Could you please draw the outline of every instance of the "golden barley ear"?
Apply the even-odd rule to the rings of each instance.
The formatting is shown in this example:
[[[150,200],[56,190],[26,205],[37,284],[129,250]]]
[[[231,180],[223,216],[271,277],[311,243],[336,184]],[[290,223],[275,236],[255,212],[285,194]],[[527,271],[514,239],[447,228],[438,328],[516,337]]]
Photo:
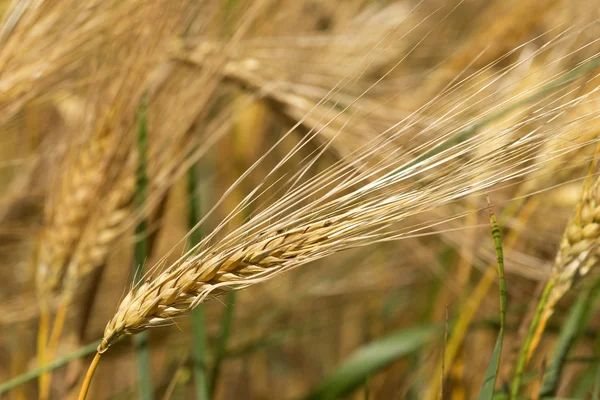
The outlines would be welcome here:
[[[542,338],[548,323],[554,312],[557,305],[567,293],[573,290],[575,285],[589,273],[592,268],[597,268],[599,259],[600,239],[600,178],[595,177],[597,161],[600,154],[600,146],[597,146],[586,178],[583,185],[581,197],[571,218],[565,228],[549,279],[541,295],[519,354],[511,387],[511,396],[517,396],[521,387],[521,380],[526,368]]]
[[[137,156],[130,133],[135,131],[137,108],[152,72],[162,61],[162,45],[174,32],[187,1],[148,3],[132,1],[121,7],[109,8],[95,15],[112,21],[123,11],[132,11],[131,18],[125,18],[120,24],[126,30],[115,37],[106,34],[106,42],[94,43],[94,54],[81,68],[95,78],[81,86],[86,99],[84,110],[65,136],[69,139],[62,164],[54,174],[52,189],[47,199],[36,269],[36,283],[41,311],[41,321],[38,340],[41,364],[45,364],[55,353],[73,301],[85,290],[78,290],[87,275],[104,264],[111,247],[126,230],[126,223],[134,218],[129,206],[134,192],[135,171]],[[40,379],[41,385],[40,398],[48,398],[50,389],[49,374],[43,374]],[[144,24],[136,24],[137,17],[144,18],[147,23],[155,22],[154,29],[146,29]],[[53,324],[49,322],[54,311],[53,301],[59,299]]]

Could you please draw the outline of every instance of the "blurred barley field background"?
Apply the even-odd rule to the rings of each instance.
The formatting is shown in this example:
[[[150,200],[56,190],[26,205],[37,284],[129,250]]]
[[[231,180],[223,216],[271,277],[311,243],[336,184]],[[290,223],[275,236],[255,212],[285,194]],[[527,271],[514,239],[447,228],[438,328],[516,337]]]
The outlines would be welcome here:
[[[592,0],[122,0],[2,0],[0,12],[0,399],[82,399],[91,380],[86,399],[600,399],[600,178],[600,3]]]

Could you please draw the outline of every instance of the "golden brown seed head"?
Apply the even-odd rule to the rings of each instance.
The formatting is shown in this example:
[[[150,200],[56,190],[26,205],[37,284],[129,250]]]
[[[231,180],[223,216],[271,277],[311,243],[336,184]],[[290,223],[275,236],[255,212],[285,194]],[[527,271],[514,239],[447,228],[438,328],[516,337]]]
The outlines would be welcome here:
[[[600,178],[589,187],[585,189],[581,199],[579,217],[576,213],[565,230],[561,246],[556,258],[552,277],[556,285],[556,296],[561,297],[573,284],[576,279],[588,273],[599,261],[600,237],[600,209],[598,196],[600,184]]]

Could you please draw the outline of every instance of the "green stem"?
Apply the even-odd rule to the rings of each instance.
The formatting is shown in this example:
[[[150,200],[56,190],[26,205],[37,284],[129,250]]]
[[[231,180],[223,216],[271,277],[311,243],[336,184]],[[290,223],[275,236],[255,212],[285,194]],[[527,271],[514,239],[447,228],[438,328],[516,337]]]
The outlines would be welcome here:
[[[147,201],[148,180],[146,167],[147,167],[148,136],[146,111],[147,107],[147,98],[144,97],[140,106],[139,114],[137,147],[138,151],[138,161],[135,200],[135,205],[139,211]],[[141,400],[151,400],[154,398],[150,368],[150,359],[148,345],[148,336],[147,332],[142,332],[134,338],[135,350],[136,350],[140,396]],[[148,256],[148,240],[147,235],[148,221],[144,217],[136,227],[135,232],[137,240],[135,245],[134,254],[134,287],[138,285],[142,278],[143,274],[143,266]]]
[[[600,362],[596,363],[596,368],[593,387],[592,400],[600,400]],[[600,336],[599,334],[596,338],[595,349],[595,356],[600,356]],[[598,290],[597,287],[596,290]]]
[[[140,399],[145,400],[152,400],[154,396],[152,383],[150,369],[150,359],[148,347],[148,339],[147,332],[142,332],[134,336],[134,344],[137,356],[138,372],[140,394]]]
[[[50,363],[18,376],[0,385],[0,394],[5,393],[31,380],[35,379],[45,372],[48,372],[61,367],[76,359],[78,359],[89,355],[95,352],[101,340],[98,340],[85,346]]]
[[[200,305],[191,311],[191,327],[193,339],[193,367],[195,383],[196,400],[206,400],[210,398],[209,395],[210,391],[207,370],[206,356],[207,352],[206,337],[205,314],[203,305]]]
[[[193,367],[196,397],[197,400],[208,400],[210,391],[207,373],[207,336],[205,318],[204,306],[201,304],[191,311],[191,326],[193,342],[192,346],[193,356]],[[198,188],[198,180],[197,165],[193,165],[188,172],[188,224],[190,229],[192,229],[190,236],[190,247],[199,243],[202,237],[202,231],[199,229],[193,229],[201,218],[201,209],[200,194]]]
[[[540,393],[540,397],[550,397],[555,395],[563,369],[567,362],[573,362],[573,359],[567,359],[568,354],[580,335],[585,329],[589,321],[591,312],[596,298],[594,294],[598,289],[598,281],[595,284],[585,288],[580,292],[574,306],[572,306],[566,319],[562,325],[561,331],[553,352],[552,358],[544,374],[544,378]]]
[[[504,274],[504,262],[502,240],[499,227],[495,216],[490,205],[490,220],[492,227],[492,232],[497,258],[497,268],[499,281],[500,305],[500,328],[496,343],[479,396],[479,400],[493,399],[495,387],[500,365],[503,340],[505,330],[505,326],[507,303],[507,286]]]
[[[144,98],[140,107],[139,114],[137,147],[138,153],[138,162],[136,178],[135,206],[139,210],[144,206],[147,197],[148,183],[148,178],[146,169],[147,165],[148,136],[146,111],[147,103],[146,99]],[[148,254],[147,227],[148,223],[146,218],[143,218],[135,228],[136,240],[134,255],[134,284],[137,285],[142,277],[143,265]]]
[[[222,316],[221,323],[221,330],[217,345],[214,365],[212,369],[210,386],[211,390],[211,395],[214,396],[221,369],[222,363],[226,357],[227,344],[229,339],[237,296],[235,291],[231,291],[226,297],[225,304],[226,302],[226,308]]]
[[[515,376],[511,384],[510,397],[512,399],[516,399],[519,393],[522,379],[527,363],[528,354],[531,346],[534,335],[539,325],[542,314],[547,304],[551,293],[554,286],[553,281],[549,281],[542,294],[538,303],[534,317],[529,328],[528,334],[520,351],[516,369]]]
[[[600,400],[600,363],[598,363],[596,367],[595,381],[594,383],[592,399],[595,400]]]

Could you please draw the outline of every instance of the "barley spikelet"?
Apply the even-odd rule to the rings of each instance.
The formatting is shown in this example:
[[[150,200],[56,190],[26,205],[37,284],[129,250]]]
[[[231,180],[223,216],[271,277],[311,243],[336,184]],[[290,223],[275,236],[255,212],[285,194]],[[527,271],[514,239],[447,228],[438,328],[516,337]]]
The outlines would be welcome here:
[[[153,29],[147,29],[145,24],[129,25],[126,31],[95,48],[98,54],[86,66],[94,75],[99,71],[104,71],[87,86],[88,108],[78,121],[83,140],[76,141],[67,152],[67,158],[55,179],[58,187],[51,191],[39,247],[36,274],[36,283],[41,311],[38,335],[38,357],[41,364],[54,356],[67,318],[68,309],[82,283],[82,277],[103,264],[113,243],[124,230],[123,225],[130,213],[129,204],[134,192],[135,172],[137,156],[134,144],[137,108],[152,71],[160,62],[160,44],[175,30],[184,2],[164,2],[141,4],[132,12],[146,19],[146,23],[155,22]],[[48,339],[52,298],[58,291],[61,301]],[[47,399],[50,392],[50,375],[41,375],[40,380],[40,398]],[[136,6],[136,1],[127,3],[127,7]],[[72,132],[71,138],[77,136]]]
[[[137,107],[155,68],[162,62],[162,44],[173,34],[187,2],[161,1],[149,6],[141,2],[133,1],[121,7],[137,7],[134,15],[156,23],[153,30],[144,29],[144,25],[130,25],[117,41],[108,41],[96,50],[102,53],[99,60],[93,60],[89,63],[112,73],[108,78],[104,74],[91,84],[88,90],[90,107],[79,128],[84,132],[92,131],[83,143],[70,149],[68,157],[75,160],[65,162],[59,176],[55,179],[60,185],[60,189],[54,193],[49,202],[44,230],[40,244],[40,253],[38,273],[38,287],[48,286],[46,290],[56,290],[65,276],[66,269],[72,270],[66,275],[71,278],[83,275],[103,263],[111,244],[124,230],[123,225],[131,214],[129,204],[134,192],[135,170],[138,156],[134,145]],[[118,17],[123,9],[107,7],[105,19],[111,20]],[[89,120],[95,120],[99,127],[91,128]],[[69,288],[75,287],[77,283],[68,283]],[[127,23],[134,24],[135,18]]]
[[[89,273],[96,267],[104,263],[112,245],[123,232],[123,225],[131,216],[130,204],[135,190],[134,157],[130,157],[128,161],[124,163],[120,180],[106,197],[95,213],[89,219],[71,259],[67,267],[67,276],[64,289],[65,293],[73,293],[77,284],[81,278]]]
[[[68,262],[75,244],[81,235],[89,210],[89,205],[98,195],[97,191],[102,179],[102,171],[106,169],[109,151],[109,136],[104,132],[91,139],[85,149],[76,153],[72,168],[68,168],[68,179],[61,179],[61,186],[57,196],[46,211],[47,221],[40,239],[41,243],[38,257],[37,280],[38,289],[44,292],[48,292],[54,290],[60,285],[64,271],[64,267]]]
[[[122,333],[133,333],[150,327],[163,325],[173,318],[190,310],[201,301],[203,293],[207,293],[219,288],[222,284],[241,283],[249,279],[258,278],[262,275],[271,274],[290,263],[298,263],[304,258],[310,257],[310,253],[318,250],[321,244],[336,230],[331,220],[287,232],[277,232],[263,239],[235,251],[231,254],[215,254],[204,260],[195,258],[171,269],[171,273],[160,276],[151,283],[146,281],[137,291],[138,295],[129,294],[120,305],[120,309],[133,312],[119,313],[108,325],[105,332],[106,345],[103,349],[115,338]]]
[[[533,134],[500,146],[501,154],[491,150],[470,160],[467,168],[455,161],[467,148],[471,150],[486,140],[484,135],[478,135],[466,142],[458,143],[443,154],[434,154],[405,163],[402,158],[359,172],[344,163],[313,178],[303,185],[293,186],[271,206],[221,239],[211,242],[229,219],[195,248],[181,258],[178,262],[132,289],[122,301],[114,317],[106,327],[103,341],[98,350],[103,353],[119,336],[170,323],[175,318],[192,309],[209,295],[259,282],[279,273],[345,249],[369,244],[377,241],[398,239],[426,229],[422,226],[400,228],[396,223],[462,197],[485,189],[494,184],[520,176],[538,167],[520,163],[516,167],[514,157],[520,155],[533,162],[533,150],[550,138],[545,134]],[[357,157],[367,157],[378,150],[367,146]]]
[[[581,202],[580,209],[567,228],[560,245],[555,264],[555,273],[557,281],[562,283],[558,286],[567,285],[571,285],[577,276],[583,276],[587,274],[593,266],[597,264],[598,260],[598,250],[600,234],[600,180],[596,180],[589,188],[585,188]]]
[[[596,147],[596,151],[593,162],[589,169],[587,178],[584,184],[580,201],[573,216],[566,226],[555,260],[550,277],[541,295],[536,308],[529,323],[529,330],[520,351],[513,380],[511,386],[511,396],[517,396],[520,390],[522,377],[528,364],[541,340],[547,324],[554,312],[556,306],[562,298],[598,264],[600,253],[600,178],[593,178],[592,173],[595,169],[600,147]]]
[[[594,268],[598,265],[600,254],[600,179],[595,179],[591,185],[585,185],[582,195],[581,201],[575,214],[567,226],[560,243],[560,248],[557,254],[550,278],[551,291],[546,305],[541,316],[542,323],[540,329],[544,328],[546,323],[552,315],[557,304],[564,296],[570,290]]]

